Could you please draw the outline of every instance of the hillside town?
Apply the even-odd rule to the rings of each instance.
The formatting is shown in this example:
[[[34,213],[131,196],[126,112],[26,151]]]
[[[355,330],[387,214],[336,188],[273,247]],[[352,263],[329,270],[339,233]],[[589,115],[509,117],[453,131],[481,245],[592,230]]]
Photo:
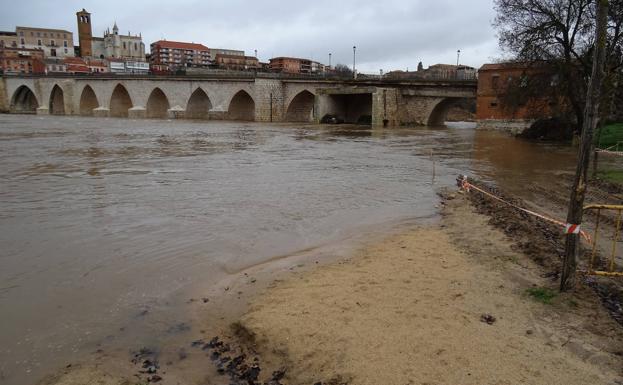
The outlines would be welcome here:
[[[340,68],[309,59],[293,57],[273,57],[267,62],[261,62],[257,56],[257,50],[253,56],[248,55],[242,50],[231,48],[217,48],[200,43],[163,40],[151,42],[147,53],[141,33],[131,33],[123,34],[116,22],[100,36],[93,35],[92,14],[84,9],[76,12],[77,34],[78,45],[74,45],[74,32],[61,29],[16,26],[15,31],[0,31],[0,74],[67,74],[78,75],[112,73],[145,75],[198,74],[219,70],[265,72],[305,75],[319,75],[338,74]],[[477,69],[463,65],[437,64],[424,69],[420,61],[417,71],[401,70],[387,72],[384,76],[399,79],[420,78],[424,79],[441,78],[475,79]],[[379,76],[383,76],[382,70]]]

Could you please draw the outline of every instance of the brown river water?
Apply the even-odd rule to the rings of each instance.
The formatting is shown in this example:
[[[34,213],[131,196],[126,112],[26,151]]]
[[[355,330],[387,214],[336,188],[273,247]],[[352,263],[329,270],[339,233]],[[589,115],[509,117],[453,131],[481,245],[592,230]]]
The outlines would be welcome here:
[[[365,127],[225,122],[198,122],[0,115],[0,384],[31,385],[47,373],[90,354],[95,348],[113,344],[130,349],[150,343],[173,331],[182,333],[192,327],[183,309],[187,300],[199,290],[260,263],[351,238],[356,234],[436,219],[437,188],[453,185],[458,173],[467,173],[529,197],[528,183],[545,185],[573,168],[574,150],[570,147],[528,143],[494,132],[482,132],[465,123],[444,127],[377,129]]]

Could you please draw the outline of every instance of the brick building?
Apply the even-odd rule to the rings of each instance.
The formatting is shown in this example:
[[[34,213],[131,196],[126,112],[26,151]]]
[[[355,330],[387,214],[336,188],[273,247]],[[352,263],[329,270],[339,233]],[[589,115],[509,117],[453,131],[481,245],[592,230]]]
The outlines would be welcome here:
[[[277,57],[269,60],[269,69],[274,72],[298,74],[304,74],[321,73],[325,72],[325,66],[320,63],[307,59],[288,57]]]
[[[74,57],[73,33],[69,31],[56,29],[29,27],[21,27],[16,27],[17,43],[19,48],[36,49],[44,50],[44,57],[57,57],[61,58],[68,57]]]
[[[208,47],[201,44],[161,40],[151,44],[150,65],[161,70],[165,68],[172,70],[189,67],[196,68],[204,68],[210,66],[210,53]]]
[[[251,70],[260,68],[259,60],[255,57],[251,56],[246,56],[221,54],[217,54],[215,58],[215,63],[219,68],[231,70]]]
[[[538,119],[550,117],[557,106],[561,105],[560,101],[554,100],[549,96],[546,88],[555,85],[555,77],[548,69],[547,65],[533,66],[523,63],[499,63],[495,64],[485,64],[478,71],[477,107],[476,118],[480,127],[493,127],[507,129],[513,131],[522,130]],[[539,79],[542,84],[541,93],[537,95],[524,97],[511,106],[508,101],[511,87],[527,88],[529,82],[535,79]],[[517,92],[515,88],[512,92]]]
[[[22,74],[41,73],[45,72],[44,55],[43,50],[35,49],[18,48],[8,47],[0,47],[0,69],[2,73],[11,74]]]

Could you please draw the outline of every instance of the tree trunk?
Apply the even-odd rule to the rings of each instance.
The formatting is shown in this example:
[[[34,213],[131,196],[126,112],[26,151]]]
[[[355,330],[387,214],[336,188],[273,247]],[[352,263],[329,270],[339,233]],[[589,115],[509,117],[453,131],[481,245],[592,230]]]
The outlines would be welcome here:
[[[578,154],[578,161],[568,209],[567,224],[581,225],[583,216],[583,207],[586,191],[588,168],[593,135],[599,116],[599,107],[604,69],[606,41],[606,31],[608,11],[608,0],[598,0],[596,40],[590,84],[587,93],[583,122],[580,148]],[[566,234],[565,250],[560,287],[561,292],[575,288],[577,262],[580,244],[580,234]]]

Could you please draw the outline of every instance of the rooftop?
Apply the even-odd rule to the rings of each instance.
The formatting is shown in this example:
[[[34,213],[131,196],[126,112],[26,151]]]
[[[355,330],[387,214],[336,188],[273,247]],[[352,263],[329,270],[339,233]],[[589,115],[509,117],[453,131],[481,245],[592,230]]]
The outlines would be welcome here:
[[[18,26],[17,25],[16,30],[22,29],[27,30],[32,30],[49,31],[60,32],[72,34],[72,32],[65,30],[48,28],[34,27],[30,27]]]
[[[163,48],[178,49],[190,50],[205,51],[209,50],[208,47],[201,44],[193,43],[181,42],[162,40],[158,40],[150,45],[158,45]]]

